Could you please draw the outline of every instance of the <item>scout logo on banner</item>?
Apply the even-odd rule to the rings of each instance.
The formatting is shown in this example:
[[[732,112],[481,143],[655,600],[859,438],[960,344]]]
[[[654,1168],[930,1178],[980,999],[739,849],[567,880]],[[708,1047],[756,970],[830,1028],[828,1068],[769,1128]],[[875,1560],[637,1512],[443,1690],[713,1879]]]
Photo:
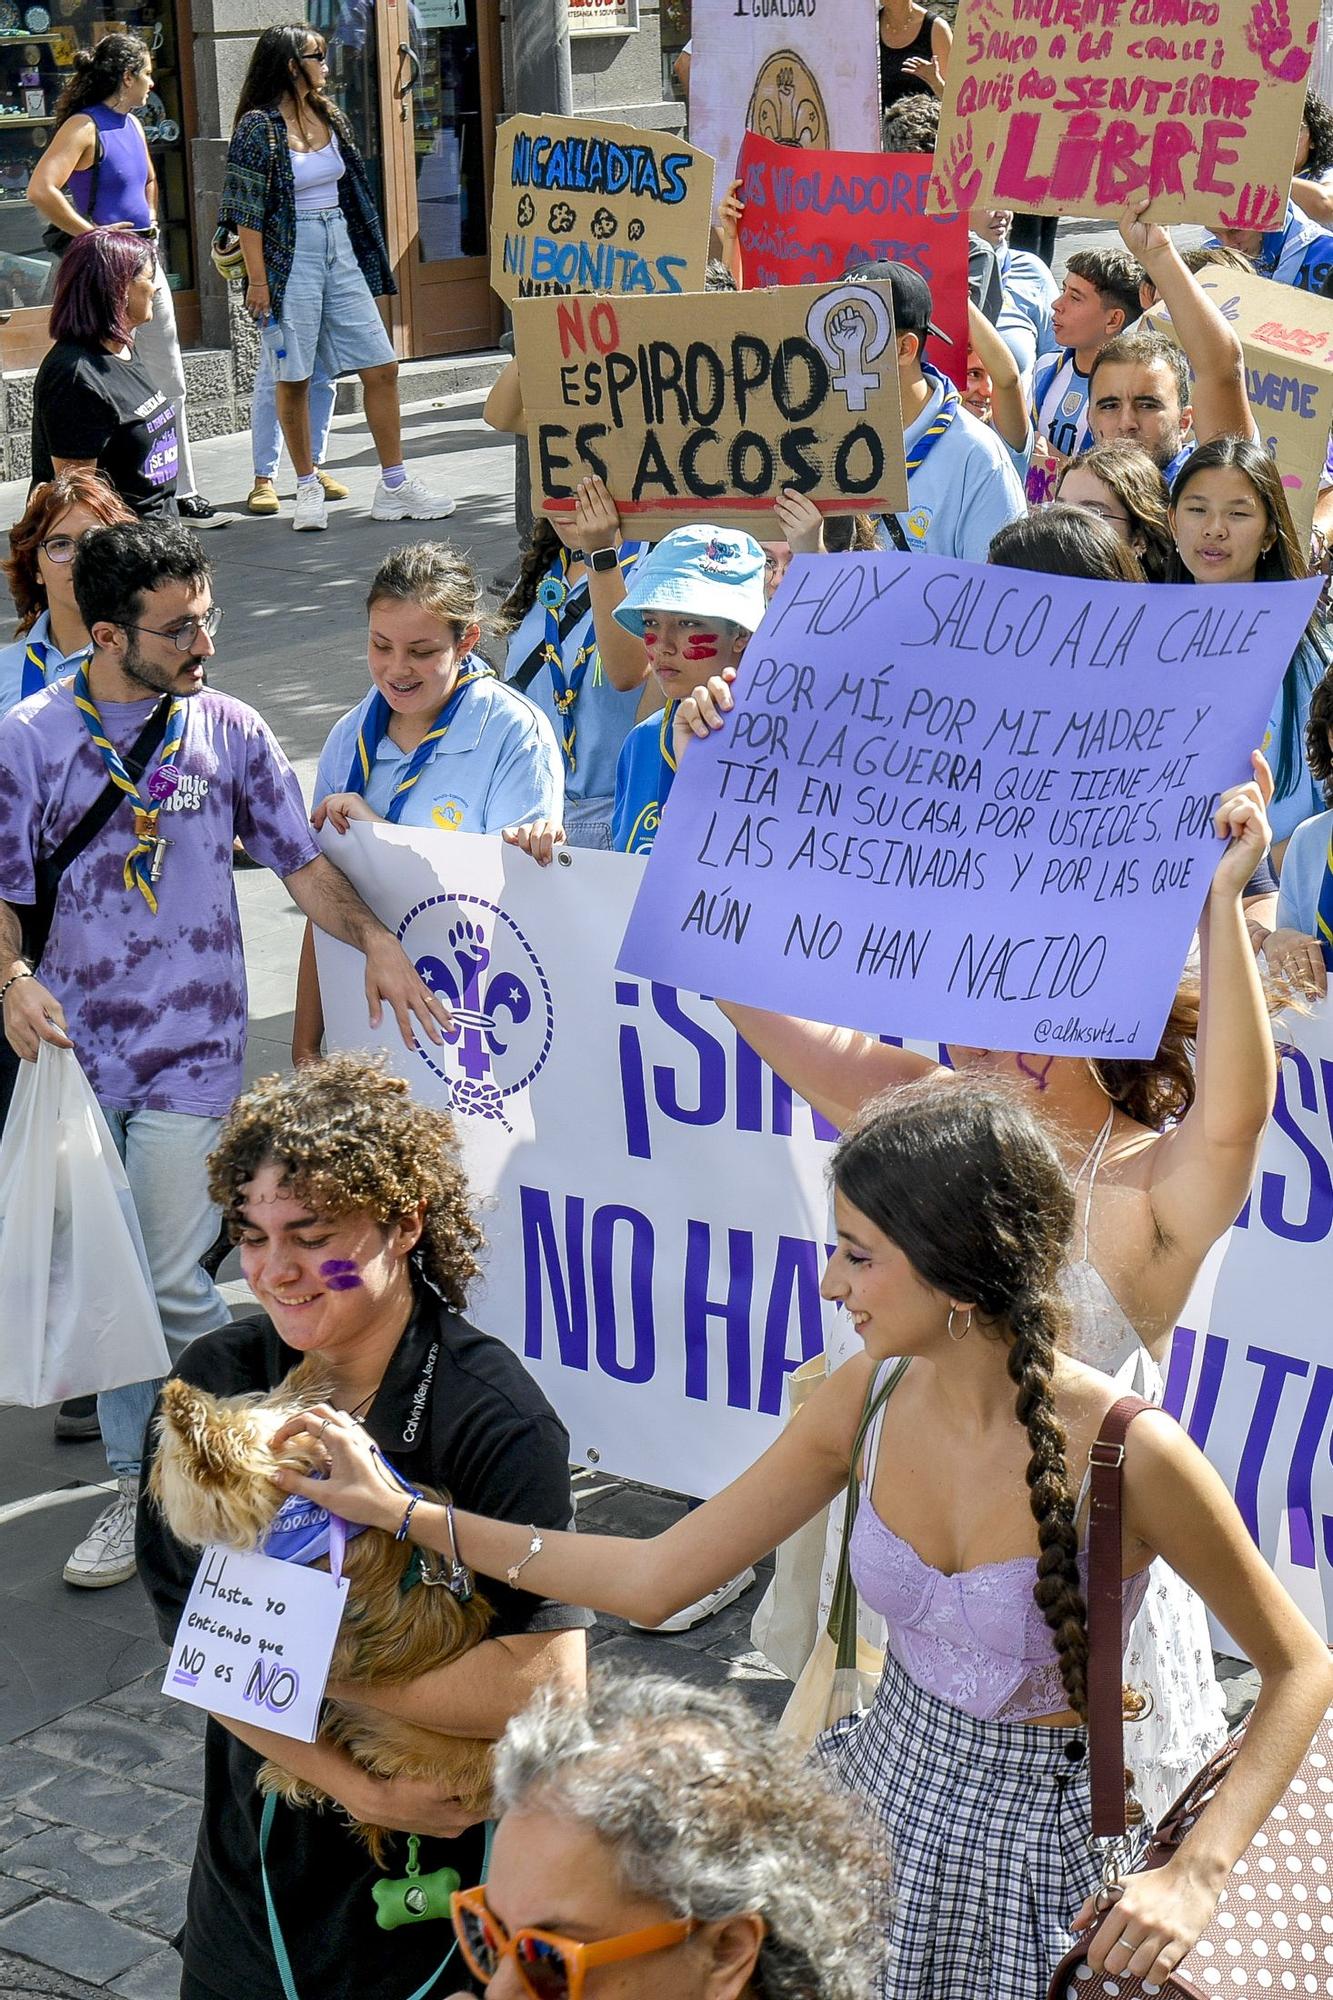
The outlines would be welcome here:
[[[1235,330],[1244,348],[1248,394],[1263,445],[1279,467],[1302,551],[1307,548],[1333,420],[1333,301],[1225,266],[1213,264],[1198,273],[1197,280]],[[1170,318],[1159,303],[1145,317],[1144,324],[1172,334]]]
[[[717,160],[717,196],[721,196],[738,173],[737,160],[743,133],[751,129],[785,147],[870,151],[880,142],[877,0],[804,0],[800,6],[774,6],[771,0],[692,0],[693,53],[690,80],[690,128],[695,141]]]
[[[890,291],[870,283],[654,299],[528,299],[514,303],[515,338],[531,452],[533,507],[539,513],[572,512],[576,483],[590,472],[604,478],[630,532],[652,541],[686,521],[722,518],[741,529],[772,535],[774,500],[785,485],[807,494],[825,513],[882,512],[906,507],[907,492]]]
[[[714,162],[696,148],[675,137],[633,127],[557,117],[518,116],[505,121],[497,135],[492,216],[492,288],[506,301],[533,295],[574,293],[683,293],[701,289],[708,254]]]
[[[905,263],[920,272],[932,289],[933,319],[953,345],[935,344],[931,358],[962,387],[967,386],[969,230],[966,217],[926,213],[931,158],[927,155],[794,151],[747,131],[737,165],[745,208],[739,239],[746,287],[834,281],[861,264],[885,259]]]
[[[1319,593],[1317,580],[1216,590],[1100,583],[890,554],[795,558],[746,652],[735,685],[737,714],[682,759],[618,961],[623,970],[721,997],[856,1029],[1050,1056],[1154,1056],[1219,851],[1211,820],[1219,790],[1248,776],[1277,685]]]
[[[1328,1334],[1329,1299],[1333,1296],[1333,1018],[1326,1005],[1307,1018],[1293,1012],[1283,1017],[1277,1103],[1267,1132],[1252,1196],[1226,1242],[1214,1253],[1184,1311],[1172,1350],[1164,1401],[1226,1480],[1254,1539],[1300,1607],[1325,1637],[1333,1638],[1333,1377]]]
[[[706,1496],[740,1473],[778,1434],[785,1374],[822,1349],[834,1315],[818,1296],[828,1245],[825,1169],[832,1132],[756,1058],[710,1001],[616,975],[612,959],[642,871],[629,857],[569,851],[569,867],[545,871],[498,840],[377,825],[325,838],[325,844],[431,985],[452,1003],[459,1028],[444,1044],[405,1051],[392,1024],[377,1036],[367,1029],[357,955],[316,932],[330,1048],[377,1045],[420,1100],[452,1112],[471,1186],[484,1199],[485,1271],[469,1310],[476,1323],[514,1347],[569,1428],[574,1457],[616,1474]]]
[[[934,204],[949,212],[990,205],[1049,215],[1117,216],[1129,200],[1151,198],[1153,220],[1262,230],[1281,225],[1318,27],[1319,0],[1101,0],[1087,6],[1068,0],[961,0],[931,186]]]

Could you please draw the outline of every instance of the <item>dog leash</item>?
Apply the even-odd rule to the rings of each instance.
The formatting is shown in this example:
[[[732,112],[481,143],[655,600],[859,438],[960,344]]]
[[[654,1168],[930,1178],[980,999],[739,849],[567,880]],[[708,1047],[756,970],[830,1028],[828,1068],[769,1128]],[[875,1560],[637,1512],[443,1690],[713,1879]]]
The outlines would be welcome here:
[[[300,2000],[288,1952],[278,1917],[267,1867],[267,1852],[277,1805],[276,1794],[266,1795],[261,1817],[259,1847],[260,1870],[271,1945],[285,2000]],[[406,2000],[425,2000],[459,1949],[456,1937],[440,1964]],[[482,1883],[488,1879],[495,1824],[488,1820],[485,1825]]]

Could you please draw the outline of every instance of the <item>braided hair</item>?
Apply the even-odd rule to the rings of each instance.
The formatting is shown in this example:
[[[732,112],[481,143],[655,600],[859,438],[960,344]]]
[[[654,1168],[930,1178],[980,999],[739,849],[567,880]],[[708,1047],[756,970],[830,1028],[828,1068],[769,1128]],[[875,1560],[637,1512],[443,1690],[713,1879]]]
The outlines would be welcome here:
[[[518,577],[496,615],[495,626],[501,635],[511,634],[521,623],[535,601],[538,586],[556,558],[562,546],[559,536],[549,519],[540,515],[534,522],[533,529],[521,560]]]
[[[985,1332],[1008,1343],[1007,1368],[1016,1390],[1015,1414],[1031,1446],[1026,1476],[1039,1550],[1034,1599],[1052,1633],[1069,1707],[1087,1719],[1087,1610],[1078,1563],[1075,1497],[1069,1480],[1065,1434],[1055,1409],[1051,1378],[1067,1315],[1058,1285],[1075,1221],[1073,1190],[1054,1146],[1018,1095],[998,1084],[965,1074],[933,1075],[874,1098],[848,1127],[833,1157],[832,1178],[837,1190],[903,1252],[921,1279],[941,1293],[973,1303]]]

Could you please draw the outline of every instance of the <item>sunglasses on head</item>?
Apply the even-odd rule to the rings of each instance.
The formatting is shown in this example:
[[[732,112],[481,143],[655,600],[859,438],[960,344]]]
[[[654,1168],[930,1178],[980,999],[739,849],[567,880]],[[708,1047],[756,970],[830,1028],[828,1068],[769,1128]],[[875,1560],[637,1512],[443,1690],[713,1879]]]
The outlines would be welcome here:
[[[456,1893],[451,1899],[452,1922],[463,1958],[477,1979],[492,1981],[505,1958],[512,1958],[518,1977],[531,2000],[581,2000],[587,1972],[593,1968],[669,1949],[686,1940],[700,1926],[697,1919],[677,1919],[608,1939],[585,1943],[526,1926],[509,1933],[486,1905],[483,1886]]]

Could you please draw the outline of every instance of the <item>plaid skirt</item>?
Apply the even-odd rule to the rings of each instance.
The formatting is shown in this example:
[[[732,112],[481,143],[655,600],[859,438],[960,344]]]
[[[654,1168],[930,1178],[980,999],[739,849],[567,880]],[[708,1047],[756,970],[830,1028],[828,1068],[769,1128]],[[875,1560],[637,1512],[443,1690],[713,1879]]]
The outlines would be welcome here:
[[[886,1832],[891,1896],[881,2000],[1043,2000],[1055,1965],[1074,1940],[1068,1924],[1100,1880],[1099,1862],[1089,1844],[1090,1816],[1085,1732],[1079,1727],[1056,1728],[979,1721],[918,1687],[889,1655],[873,1708],[822,1734],[812,1754],[831,1769],[843,1788],[862,1798]]]

